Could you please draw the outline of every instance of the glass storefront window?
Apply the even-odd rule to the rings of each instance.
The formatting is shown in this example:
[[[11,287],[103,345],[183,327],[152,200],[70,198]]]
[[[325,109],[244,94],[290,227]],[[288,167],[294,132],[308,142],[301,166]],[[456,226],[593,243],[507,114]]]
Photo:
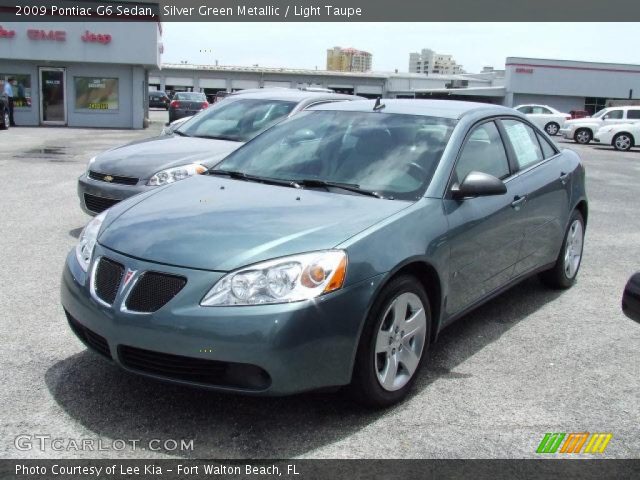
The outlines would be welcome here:
[[[0,96],[4,91],[4,87],[9,78],[13,78],[17,81],[13,87],[14,108],[27,108],[31,107],[31,75],[23,74],[0,73]]]
[[[118,78],[75,77],[75,109],[102,110],[119,110]]]

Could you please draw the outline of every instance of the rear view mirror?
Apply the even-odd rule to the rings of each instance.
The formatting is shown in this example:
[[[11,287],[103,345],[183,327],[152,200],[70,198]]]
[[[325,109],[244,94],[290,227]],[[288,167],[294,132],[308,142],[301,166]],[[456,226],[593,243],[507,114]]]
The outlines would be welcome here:
[[[454,185],[452,192],[454,198],[458,199],[472,197],[484,196],[501,195],[507,192],[506,186],[503,181],[491,175],[481,172],[471,171],[464,179],[460,185]]]
[[[629,279],[624,291],[622,301],[622,310],[625,315],[635,321],[640,323],[640,272],[638,272]]]
[[[315,140],[316,136],[315,132],[309,129],[301,129],[287,136],[284,143],[288,145],[295,145],[306,141]]]

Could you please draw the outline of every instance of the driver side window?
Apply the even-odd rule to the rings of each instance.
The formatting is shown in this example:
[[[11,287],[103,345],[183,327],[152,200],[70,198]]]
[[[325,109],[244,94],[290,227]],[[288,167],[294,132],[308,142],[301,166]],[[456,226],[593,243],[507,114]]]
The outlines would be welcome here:
[[[475,171],[490,174],[500,179],[504,179],[510,175],[510,171],[507,156],[504,145],[499,132],[494,122],[487,122],[475,128],[466,141],[455,169],[456,181],[460,184],[470,172]]]

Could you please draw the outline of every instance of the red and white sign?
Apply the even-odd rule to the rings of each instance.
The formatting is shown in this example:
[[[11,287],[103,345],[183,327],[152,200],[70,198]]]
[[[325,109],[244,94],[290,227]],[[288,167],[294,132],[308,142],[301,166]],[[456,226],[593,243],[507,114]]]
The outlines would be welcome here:
[[[7,30],[0,26],[0,38],[11,38],[15,37],[15,30]]]
[[[66,40],[66,31],[57,30],[59,31],[50,30],[48,31],[36,29],[27,29],[27,37],[33,40],[57,41],[61,42]]]
[[[111,42],[112,38],[111,34],[93,33],[87,30],[81,37],[83,42],[98,43],[106,45]]]

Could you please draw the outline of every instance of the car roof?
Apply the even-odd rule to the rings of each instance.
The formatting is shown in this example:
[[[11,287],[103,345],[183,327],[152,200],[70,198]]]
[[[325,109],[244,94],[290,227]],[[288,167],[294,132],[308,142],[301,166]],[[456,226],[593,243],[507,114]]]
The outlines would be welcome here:
[[[240,98],[260,99],[281,100],[298,102],[309,99],[316,99],[320,100],[325,99],[346,100],[361,99],[364,98],[352,95],[324,92],[310,91],[296,89],[280,88],[263,88],[265,89],[253,90],[246,92],[241,91],[230,94],[227,98]]]
[[[482,103],[451,100],[394,99],[382,99],[380,104],[385,106],[380,111],[384,113],[430,116],[453,119],[459,119],[463,116],[470,113],[493,115],[518,115],[512,108]],[[311,107],[312,110],[349,111],[372,112],[376,102],[375,100],[357,100],[359,101],[332,103]]]

